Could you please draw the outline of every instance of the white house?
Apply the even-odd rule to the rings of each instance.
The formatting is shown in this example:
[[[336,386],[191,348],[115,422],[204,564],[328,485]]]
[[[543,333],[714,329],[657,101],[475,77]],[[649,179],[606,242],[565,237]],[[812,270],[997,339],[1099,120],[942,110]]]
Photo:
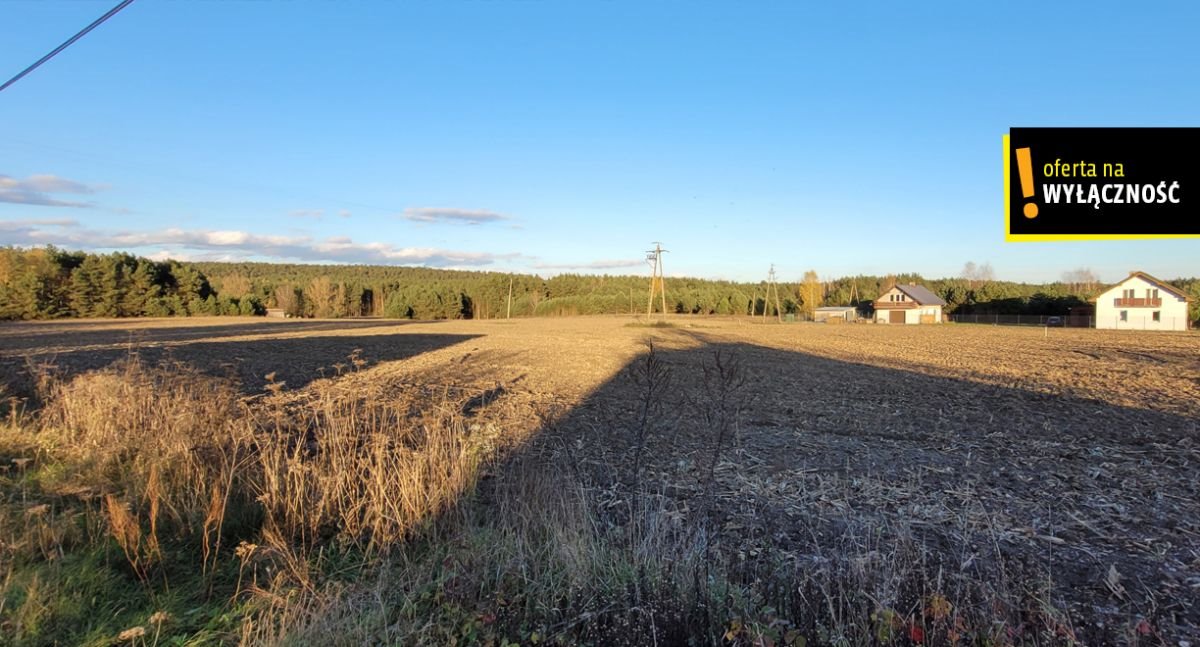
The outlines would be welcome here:
[[[896,285],[883,293],[874,303],[876,323],[915,324],[941,323],[943,319],[942,309],[947,304],[940,298],[925,287],[912,283],[905,285]]]
[[[1110,329],[1157,330],[1187,330],[1190,324],[1188,316],[1188,304],[1192,299],[1183,291],[1167,283],[1140,271],[1134,271],[1125,279],[1103,292],[1092,301],[1095,305],[1096,328]]]

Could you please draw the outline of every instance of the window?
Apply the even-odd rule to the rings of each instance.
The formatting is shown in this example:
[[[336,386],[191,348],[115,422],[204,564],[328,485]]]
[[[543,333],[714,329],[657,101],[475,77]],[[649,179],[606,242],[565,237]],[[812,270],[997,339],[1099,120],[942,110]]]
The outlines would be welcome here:
[[[1124,322],[1128,321],[1128,312],[1127,310],[1123,310],[1121,311],[1120,312],[1120,321]]]
[[[1154,311],[1152,314],[1152,320],[1155,322],[1160,322],[1161,320],[1161,315],[1160,311]]]
[[[1154,299],[1158,299],[1159,297],[1159,291],[1158,289],[1154,289],[1152,293],[1152,298]]]

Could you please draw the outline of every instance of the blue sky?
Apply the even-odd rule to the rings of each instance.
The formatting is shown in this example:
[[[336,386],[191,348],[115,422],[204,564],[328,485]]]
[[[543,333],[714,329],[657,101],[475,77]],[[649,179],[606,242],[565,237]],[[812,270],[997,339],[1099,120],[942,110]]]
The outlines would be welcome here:
[[[329,2],[140,0],[0,95],[0,244],[52,243],[75,249],[123,249],[157,257],[417,264],[502,271],[647,273],[642,253],[655,240],[665,241],[667,274],[760,281],[773,262],[787,281],[812,268],[824,276],[915,271],[930,276],[957,275],[966,261],[990,262],[999,278],[1040,282],[1082,265],[1113,281],[1135,268],[1165,276],[1200,275],[1200,240],[1003,243],[1001,135],[1011,126],[1195,126],[1200,105],[1200,11],[1194,3],[870,3],[469,1]],[[8,78],[116,4],[105,1],[7,0],[0,5],[0,77]]]

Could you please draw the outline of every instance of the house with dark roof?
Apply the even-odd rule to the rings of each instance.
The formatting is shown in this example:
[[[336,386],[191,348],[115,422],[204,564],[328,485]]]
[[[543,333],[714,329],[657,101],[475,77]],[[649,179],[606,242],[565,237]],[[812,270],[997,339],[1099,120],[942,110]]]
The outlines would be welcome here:
[[[943,319],[943,308],[947,303],[923,286],[910,283],[905,285],[897,284],[883,293],[874,303],[876,323],[903,324],[924,324],[941,323]]]
[[[1188,313],[1188,302],[1193,299],[1182,290],[1166,282],[1140,271],[1133,271],[1127,278],[1107,289],[1094,299],[1096,328],[1143,330],[1187,330],[1190,324]]]

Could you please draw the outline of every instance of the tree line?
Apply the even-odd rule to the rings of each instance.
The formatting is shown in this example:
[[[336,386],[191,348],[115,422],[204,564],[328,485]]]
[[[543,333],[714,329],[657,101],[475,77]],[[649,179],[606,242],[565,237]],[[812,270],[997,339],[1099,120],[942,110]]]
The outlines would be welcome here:
[[[23,319],[64,317],[264,314],[269,307],[295,317],[371,317],[425,319],[483,319],[511,317],[646,313],[649,283],[646,276],[562,274],[548,278],[525,274],[388,266],[154,261],[122,253],[99,255],[48,248],[0,248],[0,318]],[[1071,307],[1083,306],[1103,288],[1093,272],[1082,268],[1064,274],[1061,281],[1035,284],[995,280],[991,265],[968,263],[959,277],[928,279],[917,274],[875,275],[823,278],[810,269],[798,282],[781,281],[769,294],[766,281],[756,283],[684,278],[666,278],[667,310],[674,314],[767,315],[795,314],[807,319],[821,305],[857,306],[864,315],[870,315],[872,302],[895,283],[921,283],[946,301],[947,314],[996,314],[1065,315]],[[1169,282],[1195,296],[1190,317],[1200,319],[1200,279],[1177,279]],[[653,312],[661,310],[656,297]]]
[[[40,319],[70,317],[124,317],[190,315],[261,315],[266,313],[265,302],[253,296],[238,298],[218,294],[203,273],[194,267],[172,261],[159,262],[124,253],[98,254],[65,251],[52,247],[25,249],[0,248],[0,319]]]
[[[544,279],[535,275],[406,267],[253,263],[201,263],[196,266],[207,274],[221,294],[253,294],[295,316],[374,316],[422,319],[469,318],[502,318],[508,315],[511,281],[511,316],[561,316],[595,314],[645,314],[650,284],[647,276],[563,274]],[[1059,282],[1029,283],[996,280],[990,264],[967,264],[959,277],[928,279],[918,274],[867,275],[822,279],[811,269],[797,282],[779,282],[777,303],[765,280],[757,283],[684,278],[666,278],[667,310],[679,314],[762,315],[793,314],[811,318],[812,311],[823,305],[857,306],[864,315],[871,313],[871,303],[894,284],[914,282],[925,286],[947,301],[947,314],[998,314],[1065,315],[1071,307],[1083,306],[1104,288],[1092,271],[1083,268],[1066,272]],[[1200,318],[1200,279],[1177,279],[1169,282],[1198,297],[1191,316]],[[656,297],[652,312],[661,310]]]

